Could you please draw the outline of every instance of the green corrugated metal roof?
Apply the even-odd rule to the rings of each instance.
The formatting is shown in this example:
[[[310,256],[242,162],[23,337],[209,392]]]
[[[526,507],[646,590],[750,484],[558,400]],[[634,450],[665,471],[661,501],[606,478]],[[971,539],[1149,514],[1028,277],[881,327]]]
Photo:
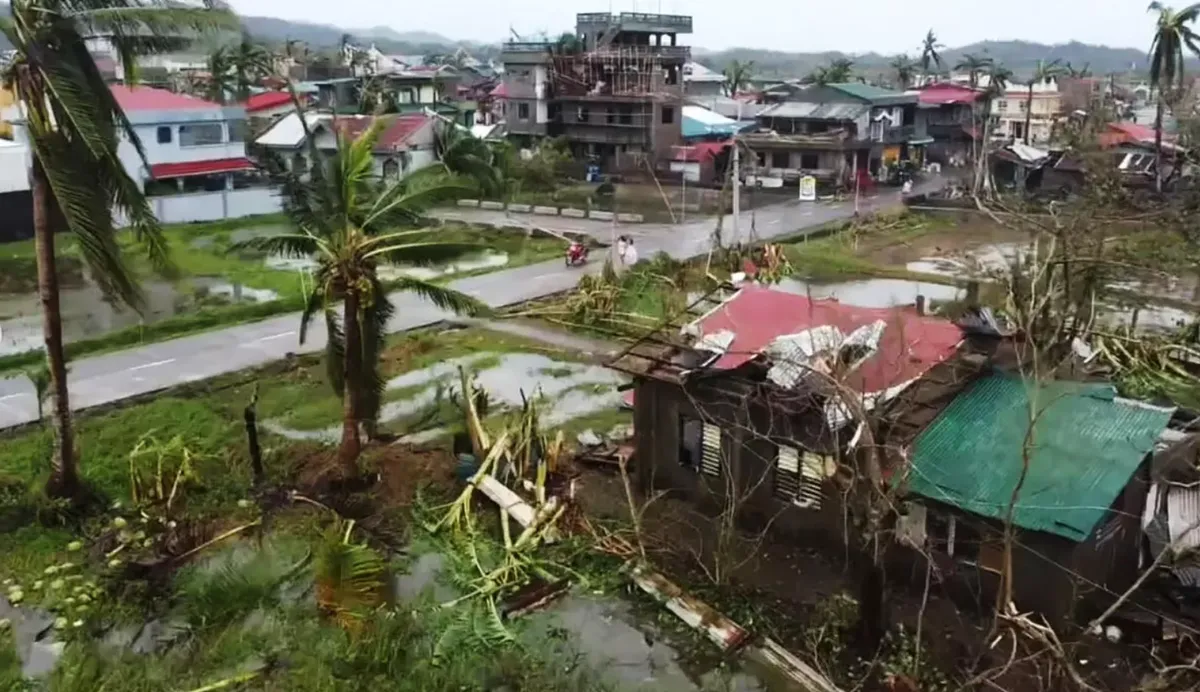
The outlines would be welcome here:
[[[828,86],[851,96],[868,101],[875,105],[887,105],[908,102],[917,103],[918,95],[891,90],[868,84],[857,82],[849,83],[833,83]]]
[[[1053,533],[1077,541],[1085,540],[1127,483],[1166,425],[1173,411],[1116,398],[1112,386],[1069,382],[1047,382],[1034,395],[1039,413],[1034,431],[1029,467],[1014,513],[1014,523],[1023,528]],[[958,396],[917,439],[912,450],[908,487],[913,493],[984,516],[1003,519],[1022,470],[1022,452],[1030,418],[1030,390],[1020,377],[998,373],[982,378]]]

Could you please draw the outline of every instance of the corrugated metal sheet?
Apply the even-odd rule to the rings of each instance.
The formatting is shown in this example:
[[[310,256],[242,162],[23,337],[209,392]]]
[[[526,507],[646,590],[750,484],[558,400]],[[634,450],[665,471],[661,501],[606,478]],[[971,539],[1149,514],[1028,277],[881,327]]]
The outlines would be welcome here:
[[[796,118],[843,121],[852,121],[869,112],[870,107],[864,104],[844,103],[821,103],[798,101],[788,101],[770,107],[759,113],[758,117]]]
[[[1200,488],[1172,486],[1167,489],[1167,515],[1170,538],[1177,554],[1200,547]]]
[[[1035,398],[1038,412],[1028,470],[1014,513],[1014,522],[1023,528],[1048,532],[1081,542],[1089,536],[1165,428],[1173,410],[1116,399],[1110,386],[1069,382],[1049,382],[1038,388]],[[915,441],[908,482],[911,492],[984,516],[1000,519],[1006,515],[1012,492],[1022,474],[1024,444],[1031,416],[1029,384],[1014,376],[997,373],[981,379],[957,397]]]

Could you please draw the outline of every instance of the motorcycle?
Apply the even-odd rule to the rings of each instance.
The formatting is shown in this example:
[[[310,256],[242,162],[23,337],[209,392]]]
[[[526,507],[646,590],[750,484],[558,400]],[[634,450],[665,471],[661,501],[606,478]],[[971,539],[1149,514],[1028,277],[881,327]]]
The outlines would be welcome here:
[[[581,266],[586,263],[588,259],[589,249],[583,243],[573,242],[568,248],[566,254],[566,266],[570,267],[577,266]]]

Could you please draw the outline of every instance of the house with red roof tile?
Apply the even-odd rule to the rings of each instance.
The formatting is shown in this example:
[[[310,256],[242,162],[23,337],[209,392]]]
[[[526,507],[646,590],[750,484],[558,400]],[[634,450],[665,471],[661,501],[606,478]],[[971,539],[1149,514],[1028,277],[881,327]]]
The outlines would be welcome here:
[[[339,116],[312,113],[306,115],[308,127],[319,150],[332,153],[336,149],[339,136],[351,139],[358,137],[379,119],[384,122],[374,152],[376,174],[384,178],[397,179],[436,162],[435,134],[438,127],[451,126],[446,121],[430,113],[395,114],[378,116],[360,115]],[[294,112],[285,116],[254,140],[256,146],[273,154],[290,170],[306,166],[309,150],[304,128],[298,115]]]
[[[245,109],[240,106],[224,106],[191,96],[144,86],[111,85],[112,93],[131,125],[142,151],[122,132],[118,144],[117,154],[127,173],[149,199],[152,210],[162,223],[203,222],[279,212],[280,200],[246,152],[247,127]],[[21,142],[27,135],[19,118],[14,123],[14,138]],[[117,218],[121,226],[125,220]]]
[[[747,521],[762,520],[789,532],[823,534],[835,543],[843,534],[847,473],[862,452],[861,414],[867,413],[877,434],[910,435],[924,426],[961,388],[951,383],[965,382],[983,366],[971,353],[966,332],[949,320],[924,314],[923,301],[914,306],[870,308],[821,299],[751,282],[725,298],[700,300],[688,310],[695,319],[645,338],[609,364],[631,376],[635,434],[634,467],[643,488],[668,490],[704,506],[723,505],[731,496],[740,498]]]
[[[284,90],[275,90],[251,95],[243,105],[247,116],[256,127],[252,128],[256,131],[260,131],[270,124],[294,111],[295,107],[291,94]],[[309,97],[301,93],[300,97],[303,104],[308,105]]]
[[[939,82],[919,87],[917,117],[924,119],[926,135],[934,140],[926,149],[927,159],[944,165],[968,161],[972,155],[972,145],[982,129],[982,117],[985,95],[981,89],[953,83]]]

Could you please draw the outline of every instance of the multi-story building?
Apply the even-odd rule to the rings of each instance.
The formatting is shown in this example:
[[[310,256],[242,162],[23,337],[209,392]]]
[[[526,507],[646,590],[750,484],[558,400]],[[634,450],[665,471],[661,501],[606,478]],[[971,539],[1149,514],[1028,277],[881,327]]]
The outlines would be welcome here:
[[[905,161],[921,161],[924,146],[932,142],[925,133],[924,120],[917,118],[918,95],[914,93],[897,92],[859,83],[836,83],[822,86],[792,87],[779,94],[780,101],[761,111],[757,117],[758,131],[740,135],[740,140],[755,153],[744,165],[747,174],[763,180],[774,179],[792,185],[802,177],[813,176],[823,183],[846,182],[856,175],[879,175]]]
[[[1062,113],[1062,95],[1055,79],[1048,79],[1033,84],[1031,100],[1029,84],[1011,83],[1004,94],[994,99],[991,105],[993,139],[1024,142],[1027,118],[1029,130],[1029,143],[1046,144],[1052,139],[1054,125]]]
[[[691,49],[677,44],[678,35],[692,33],[691,16],[627,13],[583,13],[576,16],[576,42],[511,42],[503,45],[505,112],[509,135],[525,143],[544,137],[564,137],[577,157],[598,159],[605,166],[616,168],[636,166],[645,162],[660,164],[669,161],[680,142],[685,72]]]
[[[153,212],[162,223],[210,221],[278,212],[281,207],[279,198],[246,155],[246,114],[242,106],[223,106],[192,97],[152,88],[115,85],[110,90],[129,121],[145,155],[144,161],[132,141],[122,133],[118,142],[117,155],[130,178],[145,192]],[[23,117],[13,119],[15,141],[26,142],[28,137]],[[124,225],[124,219],[116,218],[118,225]]]

